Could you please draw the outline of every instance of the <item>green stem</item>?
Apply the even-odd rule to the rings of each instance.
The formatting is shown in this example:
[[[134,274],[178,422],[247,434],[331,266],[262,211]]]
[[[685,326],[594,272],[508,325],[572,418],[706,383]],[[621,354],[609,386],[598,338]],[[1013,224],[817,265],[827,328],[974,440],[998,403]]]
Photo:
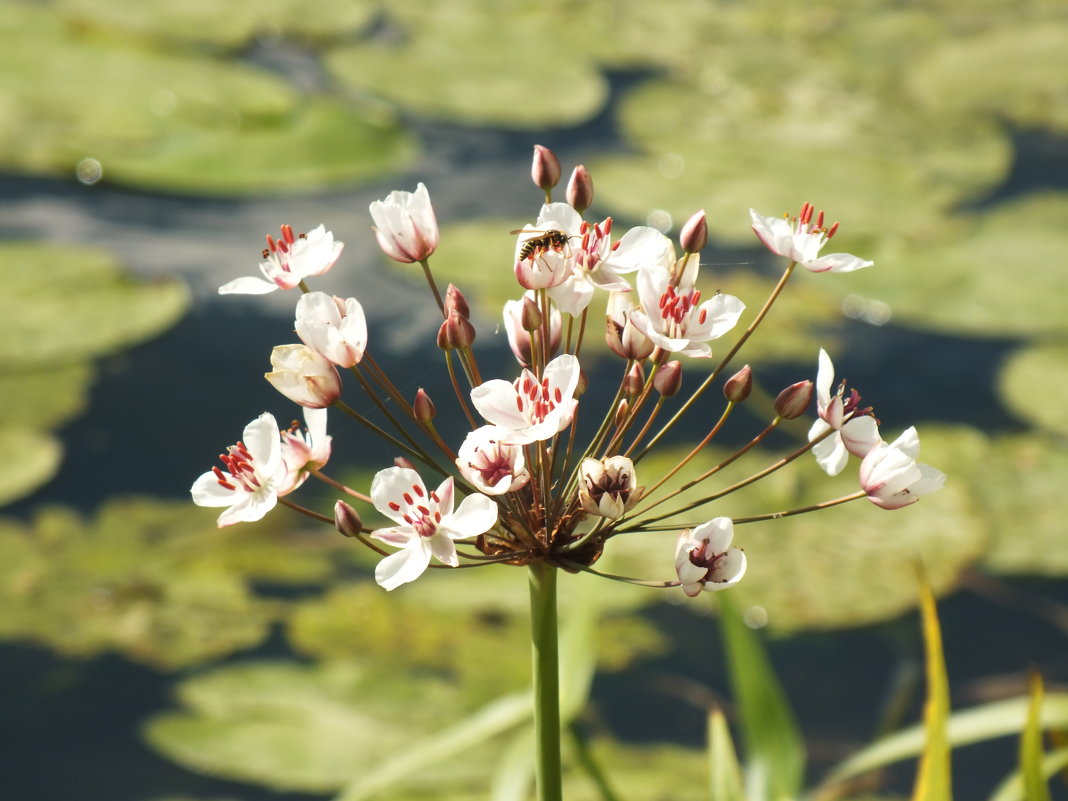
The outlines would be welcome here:
[[[535,769],[537,801],[562,801],[560,734],[558,639],[556,595],[557,568],[542,562],[534,562],[529,568],[534,709],[534,722],[536,746],[536,765]]]

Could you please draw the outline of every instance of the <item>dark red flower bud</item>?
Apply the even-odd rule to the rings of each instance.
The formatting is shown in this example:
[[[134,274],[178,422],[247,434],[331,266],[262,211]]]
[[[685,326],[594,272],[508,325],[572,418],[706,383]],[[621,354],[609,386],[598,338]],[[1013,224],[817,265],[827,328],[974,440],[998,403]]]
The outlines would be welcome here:
[[[725,398],[734,403],[740,403],[745,401],[750,395],[752,388],[752,371],[750,365],[746,365],[726,381],[723,390]]]
[[[350,505],[344,501],[339,500],[335,503],[334,512],[335,526],[342,535],[348,537],[356,537],[362,530],[362,520],[356,510]]]
[[[792,384],[779,393],[774,402],[774,409],[779,416],[786,420],[795,419],[805,413],[811,403],[814,392],[814,383],[810,379]]]
[[[644,371],[640,363],[635,362],[631,367],[625,377],[623,382],[625,395],[629,398],[634,398],[641,394],[645,381]]]
[[[592,179],[589,172],[583,165],[579,165],[574,170],[569,181],[566,192],[566,200],[580,215],[592,205],[594,194]]]
[[[469,306],[464,295],[454,284],[450,283],[447,289],[444,303],[446,315],[450,311],[455,311],[461,315],[464,319],[470,319],[470,311]]]
[[[682,378],[681,363],[675,359],[660,366],[654,375],[653,382],[654,386],[661,395],[665,397],[672,397],[678,393],[681,388]]]
[[[531,174],[534,184],[539,188],[547,192],[557,185],[561,176],[561,169],[558,159],[550,149],[540,145],[535,145]]]
[[[703,249],[707,243],[708,237],[707,221],[705,209],[693,214],[683,226],[680,232],[680,245],[685,253],[696,253]]]
[[[413,414],[417,422],[426,425],[432,421],[436,414],[436,409],[434,404],[427,393],[421,387],[417,391],[413,405]]]

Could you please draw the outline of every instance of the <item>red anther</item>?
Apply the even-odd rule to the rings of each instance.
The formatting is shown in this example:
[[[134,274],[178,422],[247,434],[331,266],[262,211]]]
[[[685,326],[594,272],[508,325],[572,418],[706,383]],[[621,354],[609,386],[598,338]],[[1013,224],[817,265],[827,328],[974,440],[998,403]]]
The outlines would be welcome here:
[[[388,505],[391,510],[395,511],[395,512],[400,510],[400,505],[394,502],[390,501]]]
[[[554,399],[556,404],[560,404],[562,401],[562,391],[558,388],[556,388],[554,394]]]
[[[604,224],[604,229],[603,233],[606,237],[610,233],[612,226],[612,218],[610,217],[605,219]]]
[[[419,505],[417,509],[423,517],[429,516],[430,512],[429,508],[423,505]]]
[[[831,227],[825,236],[828,240],[833,237],[837,230],[838,230],[839,224],[837,221]]]
[[[423,488],[419,485],[412,485],[412,490],[420,497],[424,497],[424,492]]]
[[[270,252],[276,252],[276,245],[270,234],[266,235],[266,239],[268,246]],[[264,251],[264,257],[266,258],[268,252]]]
[[[517,395],[516,399],[517,409],[518,411],[522,412],[524,404],[521,396]]]
[[[807,225],[811,220],[814,209],[811,203],[805,202],[802,207],[799,217],[800,222]]]
[[[440,502],[439,496],[437,495],[436,491],[429,491],[429,497],[433,502],[438,503]]]
[[[816,225],[817,229],[822,229],[824,224],[824,212],[822,209],[817,216],[817,220]]]
[[[410,524],[408,525],[413,525],[415,521],[412,518],[409,514],[404,514],[402,518],[404,522]]]
[[[414,505],[414,501],[409,493],[403,493],[402,497],[406,504],[410,506]]]
[[[611,246],[611,250],[615,251],[616,250],[618,249],[621,243],[621,241],[617,241]]]
[[[707,316],[707,310],[703,308],[700,312],[698,320],[699,324],[703,325],[705,323]]]
[[[690,305],[694,306],[698,305],[701,294],[700,290],[694,290],[691,294],[690,301]]]
[[[286,243],[291,244],[295,241],[295,239],[291,225],[281,225],[281,231],[286,242]]]
[[[439,524],[442,518],[440,511],[436,511],[434,515],[434,518],[435,524]]]

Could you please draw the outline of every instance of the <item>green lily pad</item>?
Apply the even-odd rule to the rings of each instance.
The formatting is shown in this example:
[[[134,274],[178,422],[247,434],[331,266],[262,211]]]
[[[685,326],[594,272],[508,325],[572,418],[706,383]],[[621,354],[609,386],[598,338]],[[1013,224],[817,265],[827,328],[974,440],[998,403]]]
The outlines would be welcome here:
[[[1048,430],[1068,436],[1068,423],[1060,400],[1068,396],[1068,345],[1055,343],[1028,347],[1016,352],[1003,367],[999,377],[999,393],[1009,408],[1023,419]]]
[[[279,604],[258,599],[248,587],[252,578],[280,581],[321,579],[330,567],[323,555],[301,545],[301,538],[254,526],[216,531],[212,514],[185,503],[160,504],[147,501],[127,500],[108,503],[91,522],[57,506],[41,510],[32,525],[0,520],[0,592],[6,600],[0,627],[1,638],[33,640],[70,656],[88,656],[114,649],[134,660],[170,670],[206,661],[262,642],[279,611]]]
[[[187,709],[155,715],[144,728],[148,743],[169,758],[192,770],[266,785],[283,790],[333,792],[458,719],[472,707],[454,686],[431,674],[416,675],[400,666],[388,671],[371,672],[354,660],[314,666],[291,663],[254,662],[220,668],[183,681],[178,687],[178,697]],[[411,777],[419,784],[447,785],[451,782],[484,784],[493,764],[493,745],[488,743],[479,747],[480,759],[436,763],[431,776]]]
[[[189,302],[188,290],[180,281],[172,280],[144,283],[123,275],[114,259],[104,253],[64,247],[27,244],[4,244],[0,249],[8,279],[0,304],[0,328],[4,333],[0,346],[0,365],[39,368],[44,364],[64,364],[115,351],[120,347],[155,335],[169,327],[181,316]]]
[[[993,534],[991,547],[984,561],[986,567],[1001,574],[1023,574],[1056,577],[1068,575],[1068,545],[1064,538],[1064,504],[1059,503],[1068,474],[1068,445],[1061,439],[1023,435],[995,439],[988,452],[967,478],[975,489],[976,501]]]
[[[102,146],[94,151],[108,179],[136,186],[151,186],[188,194],[306,191],[351,184],[406,168],[418,150],[414,139],[391,120],[356,110],[329,99],[309,99],[291,114],[258,125],[237,124],[229,128],[209,128],[175,121],[159,139],[133,147]]]
[[[89,385],[93,377],[93,369],[86,363],[29,366],[24,369],[16,369],[7,365],[0,379],[0,396],[3,400],[5,417],[9,420],[42,428],[56,427],[78,415],[86,406]],[[0,322],[0,330],[4,330],[5,324]]]
[[[951,473],[946,488],[905,509],[885,512],[863,499],[815,512],[785,518],[735,525],[734,545],[745,549],[749,560],[746,578],[730,591],[743,606],[761,607],[770,626],[778,632],[858,626],[892,618],[914,607],[918,599],[914,569],[915,559],[922,559],[935,591],[944,594],[953,588],[961,571],[981,557],[989,540],[964,480],[951,472],[943,457],[947,449],[937,441],[954,442],[962,453],[969,452],[971,438],[983,439],[969,430],[942,434],[924,427],[922,460]],[[785,511],[849,494],[858,490],[856,459],[838,478],[828,478],[809,454],[748,487],[678,517],[680,530],[722,515],[734,518]],[[626,575],[663,580],[673,578],[675,532],[627,534],[611,540],[605,549],[618,548],[618,557],[630,563]],[[681,500],[699,499],[724,488],[773,463],[778,455],[750,453],[708,481],[687,492]],[[638,466],[638,476],[666,474],[665,462],[676,461],[664,453],[647,465],[644,459]],[[703,454],[684,475],[696,475],[727,454],[720,452]],[[672,589],[676,601],[683,602],[681,591]],[[675,508],[677,503],[667,503],[663,510]]]
[[[380,38],[334,49],[325,60],[331,75],[344,86],[378,95],[408,110],[436,118],[465,123],[515,128],[573,125],[592,117],[607,101],[607,83],[585,51],[566,38],[544,33],[564,29],[558,16],[529,3],[503,4],[487,15],[484,4],[467,1],[386,8],[404,34],[390,39]]]
[[[963,200],[987,191],[1006,175],[1013,151],[1005,133],[995,124],[952,118],[937,121],[906,115],[889,117],[870,98],[832,80],[812,81],[803,75],[775,81],[775,95],[741,91],[724,94],[691,82],[659,80],[630,92],[621,104],[620,117],[624,132],[643,154],[600,158],[589,163],[599,201],[615,212],[642,219],[652,209],[663,210],[679,225],[698,209],[706,208],[711,235],[733,244],[754,243],[747,206],[767,215],[795,212],[808,199],[843,223],[838,246],[851,251],[855,237],[880,235],[887,229],[887,209],[892,207],[894,230],[937,231],[942,217]]]
[[[914,95],[926,106],[942,114],[957,112],[980,113],[1011,122],[1021,128],[1039,128],[1068,133],[1068,33],[1061,19],[1026,21],[1024,14],[1017,9],[1005,23],[945,39],[929,51],[925,58],[916,58],[908,65],[907,80]]]
[[[178,4],[149,4],[126,0],[111,0],[105,3],[94,0],[62,0],[52,7],[72,24],[111,36],[150,37],[163,43],[206,44],[233,49],[248,43],[258,36],[280,36],[309,39],[334,39],[357,33],[370,22],[377,6],[369,0],[343,0],[331,4],[328,13],[308,13],[307,6],[293,0],[258,0],[254,2],[238,1],[220,4],[204,0],[192,0]]]
[[[6,455],[0,467],[0,507],[26,495],[52,478],[58,470],[62,456],[62,446],[57,438],[43,431],[14,423],[0,424],[0,447]]]
[[[959,220],[960,233],[931,241],[903,237],[883,240],[880,247],[864,255],[875,260],[875,266],[849,275],[825,275],[827,288],[888,303],[896,320],[932,329],[985,336],[1059,334],[1068,331],[1068,315],[1064,314],[1062,299],[1064,253],[1068,251],[1068,193],[1042,193],[1004,202],[981,216]]]

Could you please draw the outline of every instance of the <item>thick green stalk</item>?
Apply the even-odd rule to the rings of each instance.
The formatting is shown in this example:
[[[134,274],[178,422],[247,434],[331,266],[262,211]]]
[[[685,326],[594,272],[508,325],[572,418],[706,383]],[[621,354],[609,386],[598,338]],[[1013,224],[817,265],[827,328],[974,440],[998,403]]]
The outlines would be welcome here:
[[[533,667],[534,720],[536,748],[535,776],[538,801],[562,801],[560,739],[560,712],[557,609],[556,600],[557,568],[542,562],[535,562],[529,566],[529,574]]]

